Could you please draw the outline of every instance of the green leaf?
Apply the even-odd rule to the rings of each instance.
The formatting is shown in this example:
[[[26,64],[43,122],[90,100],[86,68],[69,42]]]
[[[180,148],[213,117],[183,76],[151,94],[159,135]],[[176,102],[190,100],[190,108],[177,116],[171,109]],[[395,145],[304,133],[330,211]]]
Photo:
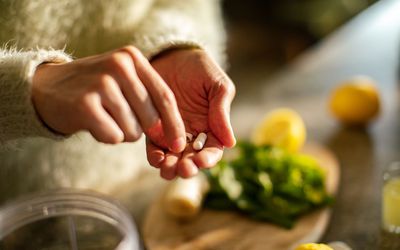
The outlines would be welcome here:
[[[258,147],[248,142],[242,141],[238,143],[238,157],[229,162],[221,161],[216,167],[206,172],[211,188],[206,199],[205,205],[210,208],[236,210],[249,216],[254,219],[271,222],[286,228],[291,228],[298,217],[321,206],[332,204],[333,198],[328,195],[325,189],[325,173],[313,157],[301,154],[291,154],[277,147],[265,146]]]

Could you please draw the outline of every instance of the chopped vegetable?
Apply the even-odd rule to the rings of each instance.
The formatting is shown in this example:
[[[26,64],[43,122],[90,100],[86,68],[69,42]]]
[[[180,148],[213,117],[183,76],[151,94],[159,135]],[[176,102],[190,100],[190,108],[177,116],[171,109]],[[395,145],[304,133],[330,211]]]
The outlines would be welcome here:
[[[222,161],[215,167],[206,172],[210,183],[211,189],[207,196],[205,206],[216,209],[233,209],[249,215],[255,219],[272,222],[287,228],[292,228],[297,217],[311,210],[331,203],[332,199],[325,190],[325,172],[312,157],[301,154],[291,154],[280,148],[269,146],[256,146],[250,143],[243,142],[238,144],[240,151],[239,156],[231,162]]]
[[[205,175],[200,172],[197,176],[187,179],[178,178],[172,181],[168,188],[166,192],[165,199],[165,207],[167,212],[171,215],[178,218],[190,218],[195,216],[199,211],[202,205],[203,200],[205,195],[209,188],[209,184]]]

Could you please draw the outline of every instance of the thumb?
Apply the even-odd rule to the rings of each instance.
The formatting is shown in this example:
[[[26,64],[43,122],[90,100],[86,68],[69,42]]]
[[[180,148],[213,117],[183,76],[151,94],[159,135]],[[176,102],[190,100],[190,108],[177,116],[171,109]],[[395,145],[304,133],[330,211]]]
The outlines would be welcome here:
[[[223,81],[215,84],[210,93],[210,99],[209,101],[210,105],[209,118],[210,129],[222,144],[226,147],[233,147],[236,143],[236,142],[230,120],[230,107],[235,94],[235,88],[233,84],[227,76]]]

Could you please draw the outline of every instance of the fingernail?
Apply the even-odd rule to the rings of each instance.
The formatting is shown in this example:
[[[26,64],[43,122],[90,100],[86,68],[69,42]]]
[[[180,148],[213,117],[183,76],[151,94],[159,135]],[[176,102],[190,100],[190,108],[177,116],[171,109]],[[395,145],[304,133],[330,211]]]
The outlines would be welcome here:
[[[156,164],[158,164],[162,162],[165,158],[163,155],[159,154],[153,154],[153,156],[152,156]]]
[[[175,139],[172,144],[172,148],[170,150],[176,153],[180,152],[181,151],[185,148],[186,140],[186,139],[182,137],[178,137],[180,138]]]
[[[190,178],[198,174],[199,170],[196,166],[187,166],[184,168],[178,168],[178,175],[182,177],[183,178]]]
[[[175,167],[176,164],[178,160],[178,158],[173,156],[168,156],[170,157],[166,157],[165,162],[164,161],[163,165],[169,168]]]

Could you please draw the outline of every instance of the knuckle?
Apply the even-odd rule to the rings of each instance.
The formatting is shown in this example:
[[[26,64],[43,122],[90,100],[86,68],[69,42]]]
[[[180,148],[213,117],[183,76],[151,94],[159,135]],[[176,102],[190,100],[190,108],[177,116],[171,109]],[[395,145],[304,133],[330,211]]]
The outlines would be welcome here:
[[[129,56],[124,53],[118,52],[114,52],[116,53],[112,53],[107,60],[107,62],[108,66],[112,69],[116,69],[115,68],[119,69],[127,67],[126,65],[129,64],[130,59]]]
[[[130,108],[128,106],[121,103],[120,100],[115,100],[112,102],[113,108],[115,111],[116,112],[122,115],[122,116],[126,116],[130,115]]]
[[[139,49],[132,45],[128,45],[123,47],[122,47],[120,51],[128,53],[134,58],[138,58],[142,55]]]
[[[162,104],[167,107],[170,107],[175,105],[176,104],[175,99],[175,97],[171,90],[163,90],[161,93]]]
[[[109,92],[113,87],[114,82],[115,84],[113,77],[107,74],[101,74],[99,77],[99,79],[96,88],[98,88],[98,90],[105,92]]]
[[[150,119],[150,121],[148,123],[148,128],[146,128],[146,132],[147,131],[151,129],[159,128],[162,129],[161,126],[161,122],[160,118],[158,114],[154,114]]]
[[[124,140],[124,136],[118,133],[114,132],[109,132],[102,135],[100,140],[105,143],[111,144],[115,144],[120,143]]]
[[[93,111],[93,107],[95,103],[95,99],[93,95],[88,94],[84,94],[78,99],[77,103],[79,103],[82,111],[85,113],[87,113],[91,114]]]
[[[220,95],[226,95],[232,97],[234,97],[236,93],[236,88],[232,81],[227,77],[225,76],[220,76],[215,82],[215,86],[216,92]]]

